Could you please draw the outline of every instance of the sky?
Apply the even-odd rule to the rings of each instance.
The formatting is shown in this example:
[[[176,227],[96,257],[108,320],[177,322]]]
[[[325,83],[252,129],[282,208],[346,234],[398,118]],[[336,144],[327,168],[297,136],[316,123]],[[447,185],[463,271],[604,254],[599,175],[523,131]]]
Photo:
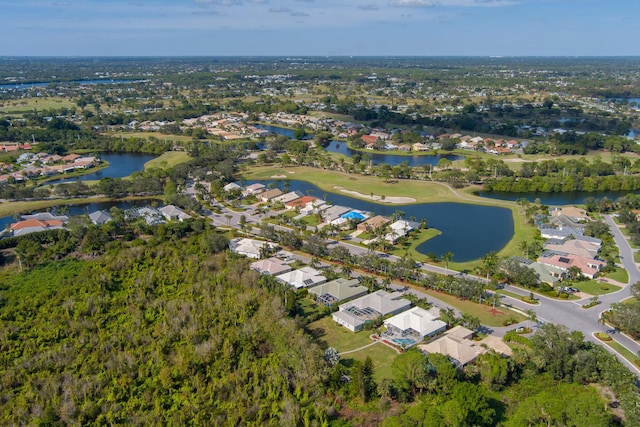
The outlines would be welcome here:
[[[351,56],[640,56],[640,0],[635,0],[0,0],[0,56]]]

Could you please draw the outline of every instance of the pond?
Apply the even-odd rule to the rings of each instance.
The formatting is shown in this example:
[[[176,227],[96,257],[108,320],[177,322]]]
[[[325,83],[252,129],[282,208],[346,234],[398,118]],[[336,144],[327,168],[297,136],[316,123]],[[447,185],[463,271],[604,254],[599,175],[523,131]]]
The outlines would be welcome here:
[[[428,226],[440,230],[442,234],[423,243],[417,249],[422,255],[433,254],[440,257],[447,252],[454,253],[453,260],[457,262],[464,262],[479,259],[486,254],[492,251],[499,251],[510,241],[514,233],[513,217],[511,211],[505,208],[458,203],[437,203],[402,205],[378,204],[340,194],[327,193],[312,184],[303,181],[287,180],[289,184],[289,191],[297,190],[310,195],[324,199],[333,204],[346,206],[387,216],[391,216],[397,211],[403,212],[406,219],[414,217],[419,221],[423,218],[427,220]],[[262,182],[266,184],[273,181],[281,190],[285,181],[279,180]]]
[[[64,215],[70,216],[75,216],[92,213],[98,210],[104,210],[108,211],[113,207],[117,207],[123,210],[129,209],[135,207],[149,206],[154,201],[160,208],[162,205],[161,201],[148,199],[150,200],[117,201],[111,201],[87,203],[74,205],[68,205],[68,210]],[[6,216],[4,217],[0,217],[0,230],[7,228],[11,224],[17,221],[13,216]],[[48,211],[54,214],[60,214],[60,210],[59,207],[53,207]],[[42,209],[30,213],[44,212],[46,210]]]
[[[102,160],[106,161],[110,164],[107,168],[82,176],[71,178],[62,178],[50,181],[46,183],[56,184],[73,182],[77,181],[98,180],[105,178],[123,178],[128,176],[135,172],[144,170],[145,163],[158,157],[157,155],[145,153],[102,153],[98,155]]]
[[[440,160],[444,158],[452,161],[464,159],[464,157],[455,155],[432,155],[428,154],[408,156],[403,155],[357,151],[349,148],[346,142],[335,141],[331,141],[328,145],[323,147],[326,151],[345,155],[351,159],[356,152],[362,156],[364,161],[370,160],[372,164],[387,164],[391,166],[395,166],[407,162],[408,166],[417,167],[428,165],[436,166]]]
[[[439,161],[443,158],[453,161],[463,159],[465,157],[454,155],[428,155],[430,154],[408,156],[393,154],[366,152],[349,149],[346,142],[336,141],[331,141],[329,144],[323,147],[326,151],[344,155],[351,159],[356,152],[363,156],[367,156],[367,161],[371,161],[373,165],[382,164],[386,164],[394,166],[407,162],[409,166],[416,167],[427,165],[437,165]],[[271,132],[291,138],[294,138],[294,131],[290,129],[268,125],[257,125],[257,127],[267,130]]]
[[[523,198],[533,203],[538,198],[542,204],[555,206],[564,205],[577,205],[584,204],[585,199],[592,197],[596,199],[601,199],[606,197],[610,200],[616,200],[617,198],[625,196],[631,193],[638,193],[629,191],[608,191],[586,192],[562,192],[552,193],[530,192],[523,193],[501,192],[480,192],[475,194],[481,197],[499,200],[513,201],[517,201]]]

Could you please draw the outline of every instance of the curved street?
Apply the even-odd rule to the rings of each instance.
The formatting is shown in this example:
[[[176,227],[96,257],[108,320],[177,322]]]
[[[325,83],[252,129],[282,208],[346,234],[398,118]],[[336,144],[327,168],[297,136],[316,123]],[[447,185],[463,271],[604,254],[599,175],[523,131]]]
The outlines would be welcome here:
[[[626,359],[616,351],[593,336],[594,333],[605,331],[618,343],[636,355],[640,350],[640,344],[618,330],[614,330],[599,322],[601,313],[609,309],[612,303],[623,301],[631,296],[629,286],[625,286],[619,291],[597,297],[601,303],[588,309],[582,308],[582,304],[588,303],[590,297],[575,301],[565,301],[550,298],[537,294],[539,304],[535,305],[528,304],[516,298],[505,296],[502,302],[522,311],[533,310],[536,314],[539,322],[563,325],[572,330],[581,331],[584,335],[585,339],[602,345],[612,353],[634,373],[640,375],[640,369]],[[609,226],[619,248],[621,261],[629,276],[629,284],[640,281],[640,271],[633,258],[633,250],[611,216],[606,214],[605,221]],[[241,216],[245,216],[247,224],[251,227],[251,232],[255,234],[258,230],[253,229],[253,225],[259,225],[262,218],[269,218],[270,212],[252,215],[248,212],[235,212],[221,205],[216,206],[221,209],[221,214],[207,213],[214,225],[238,228]],[[340,245],[346,248],[354,255],[361,255],[367,253],[368,249],[343,241],[329,240],[328,246]],[[457,271],[423,263],[422,270],[449,275],[462,274]],[[429,295],[425,294],[416,289],[410,287],[409,291],[422,298],[427,298],[435,303],[439,307],[450,307],[449,305]],[[530,295],[530,290],[507,285],[505,289],[514,294],[525,296]],[[513,325],[506,328],[492,328],[485,327],[486,332],[502,337],[507,330],[514,329]],[[275,225],[275,228],[289,230],[291,229]],[[389,254],[388,259],[397,260],[395,256]],[[484,278],[472,276],[478,280],[486,282]],[[401,286],[392,284],[393,289]]]

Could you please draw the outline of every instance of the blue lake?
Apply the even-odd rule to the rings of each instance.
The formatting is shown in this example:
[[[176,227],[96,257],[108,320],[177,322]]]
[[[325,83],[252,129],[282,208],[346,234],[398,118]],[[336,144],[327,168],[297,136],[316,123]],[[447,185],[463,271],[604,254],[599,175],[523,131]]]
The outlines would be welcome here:
[[[348,148],[346,142],[336,141],[331,141],[329,144],[323,147],[326,151],[341,154],[350,158],[357,153],[367,158],[362,161],[371,161],[372,164],[387,164],[393,166],[399,165],[406,161],[410,167],[411,166],[437,165],[441,158],[445,158],[452,161],[462,159],[465,157],[454,155],[426,155],[405,156],[390,154],[385,154],[359,151]],[[257,125],[259,128],[267,130],[273,133],[285,136],[292,139],[295,135],[293,130],[276,126],[266,125]]]
[[[128,80],[124,79],[120,80],[102,79],[97,79],[93,80],[83,80],[64,82],[44,82],[22,83],[18,83],[4,84],[0,85],[0,89],[13,89],[24,90],[37,87],[46,87],[52,84],[60,86],[65,85],[67,86],[72,85],[86,85],[109,84],[115,84],[130,83],[139,82],[142,80]]]
[[[439,257],[448,252],[454,253],[453,261],[462,262],[478,259],[489,252],[501,250],[511,239],[514,233],[514,227],[512,214],[510,210],[505,208],[456,203],[443,203],[398,205],[378,204],[340,194],[328,193],[307,182],[294,180],[286,180],[289,184],[289,191],[297,190],[310,195],[324,199],[333,204],[346,206],[382,215],[391,216],[397,211],[403,211],[407,220],[414,216],[419,221],[424,217],[427,221],[429,227],[439,229],[442,234],[421,244],[416,250],[424,255],[432,253]],[[263,183],[274,182],[281,190],[285,181],[281,180],[263,182]]]
[[[136,207],[141,207],[150,205],[152,201],[150,200],[135,200],[133,201],[110,201],[89,203],[73,205],[68,205],[68,210],[65,215],[70,216],[74,216],[92,213],[98,210],[104,210],[108,211],[113,207],[117,207],[124,210]],[[0,230],[4,229],[12,223],[16,222],[16,219],[12,216],[7,216],[3,217],[0,217]],[[60,209],[56,207],[52,207],[49,211],[53,214],[59,214]],[[156,201],[159,207],[163,205],[160,201]],[[39,210],[30,213],[44,212],[44,210]]]
[[[453,161],[462,159],[465,157],[454,155],[422,155],[406,156],[390,154],[385,154],[353,150],[348,147],[346,142],[335,141],[331,141],[328,145],[323,147],[326,151],[345,155],[351,159],[355,153],[359,153],[363,158],[362,162],[370,160],[374,164],[386,164],[394,166],[407,162],[408,166],[414,167],[418,167],[426,165],[431,165],[436,166],[440,160],[444,158]]]
[[[109,162],[109,167],[83,176],[66,179],[65,177],[58,180],[48,182],[56,184],[90,180],[99,180],[103,178],[123,178],[128,176],[135,172],[144,170],[144,164],[149,161],[155,159],[158,155],[143,153],[103,153],[97,155],[103,160]]]

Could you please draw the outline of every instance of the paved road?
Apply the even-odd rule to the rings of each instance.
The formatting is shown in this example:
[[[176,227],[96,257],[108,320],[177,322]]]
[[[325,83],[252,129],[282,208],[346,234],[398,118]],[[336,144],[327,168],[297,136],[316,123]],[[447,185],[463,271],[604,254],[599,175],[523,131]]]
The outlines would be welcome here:
[[[598,322],[602,312],[609,309],[612,303],[619,302],[631,296],[629,287],[625,286],[620,291],[598,297],[601,303],[589,309],[583,309],[581,305],[587,303],[589,298],[576,301],[568,301],[558,300],[538,295],[539,305],[530,305],[518,299],[505,296],[502,302],[522,311],[533,310],[541,322],[551,323],[563,325],[570,329],[582,332],[587,340],[600,344],[603,344],[594,337],[593,333],[602,331],[604,326]],[[605,221],[609,226],[616,242],[620,249],[621,261],[629,276],[629,283],[640,281],[640,271],[634,261],[633,252],[626,239],[610,216],[605,216]],[[276,213],[270,212],[259,215],[251,215],[252,210],[245,212],[234,212],[220,205],[221,214],[208,212],[207,216],[212,219],[214,225],[238,227],[241,215],[245,215],[248,225],[259,225],[262,218],[266,218]],[[636,354],[640,351],[640,344],[629,337],[615,330],[606,330],[614,340]],[[361,255],[368,253],[368,249],[343,241],[329,240],[329,246],[340,245],[348,249],[352,254]],[[407,291],[433,302],[438,307],[445,308],[450,306],[442,301],[410,287]],[[453,275],[462,273],[453,270],[427,264],[423,264],[422,270],[443,274]],[[634,373],[640,374],[639,369],[605,344],[606,349],[614,354]],[[515,328],[515,325],[505,328],[486,328],[486,332],[502,337],[506,331]],[[505,289],[512,293],[523,296],[528,296],[531,291],[507,285]],[[389,254],[388,259],[395,262],[400,258]],[[390,286],[394,289],[400,289],[402,285],[395,283]],[[303,261],[310,262],[306,257],[298,257]],[[290,230],[276,225],[276,228]],[[484,278],[475,279],[486,282]]]

